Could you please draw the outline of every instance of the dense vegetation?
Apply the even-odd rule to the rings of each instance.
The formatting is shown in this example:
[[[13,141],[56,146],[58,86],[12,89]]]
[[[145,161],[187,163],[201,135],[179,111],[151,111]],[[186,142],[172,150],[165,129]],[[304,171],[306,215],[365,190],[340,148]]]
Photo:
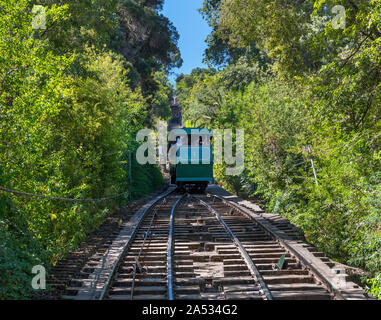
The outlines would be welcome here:
[[[239,176],[226,176],[222,165],[215,168],[217,178],[225,187],[239,194],[264,200],[269,211],[280,213],[305,231],[306,238],[333,258],[353,266],[364,268],[372,279],[367,284],[371,293],[381,299],[381,174],[380,170],[381,26],[381,2],[376,0],[301,1],[265,0],[205,0],[201,12],[213,30],[207,41],[209,45],[204,58],[210,69],[196,69],[189,75],[181,75],[177,81],[177,90],[185,112],[185,118],[194,125],[212,128],[245,128],[245,171]],[[332,7],[339,4],[345,7],[347,23],[336,29]],[[313,176],[312,160],[316,169],[317,179]]]
[[[53,197],[77,199],[112,198],[98,202],[73,202],[52,200],[44,198],[19,197],[0,191],[0,299],[27,297],[31,292],[32,266],[39,264],[49,266],[75,247],[117,207],[125,204],[128,199],[140,197],[163,184],[161,173],[156,166],[141,166],[132,161],[132,186],[129,182],[129,152],[134,153],[138,146],[135,140],[136,132],[143,127],[152,126],[158,118],[167,119],[170,113],[169,102],[171,88],[166,77],[166,72],[182,63],[177,45],[178,35],[171,23],[160,12],[164,0],[82,0],[60,1],[0,0],[0,187]],[[37,4],[46,8],[46,28],[35,29],[33,7]]]

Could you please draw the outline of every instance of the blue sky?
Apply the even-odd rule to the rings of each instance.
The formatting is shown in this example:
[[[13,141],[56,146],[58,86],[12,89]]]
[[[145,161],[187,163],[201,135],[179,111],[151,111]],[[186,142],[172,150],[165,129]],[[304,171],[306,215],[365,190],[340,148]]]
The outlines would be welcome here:
[[[170,76],[170,80],[174,85],[177,75],[182,73],[189,74],[195,67],[204,67],[206,66],[202,63],[204,51],[207,47],[205,40],[211,31],[211,30],[205,20],[203,20],[201,14],[196,10],[202,7],[203,0],[165,0],[164,7],[162,13],[165,16],[174,24],[180,36],[179,43],[178,43],[183,60],[184,60],[183,65],[180,69],[173,69],[174,74]]]

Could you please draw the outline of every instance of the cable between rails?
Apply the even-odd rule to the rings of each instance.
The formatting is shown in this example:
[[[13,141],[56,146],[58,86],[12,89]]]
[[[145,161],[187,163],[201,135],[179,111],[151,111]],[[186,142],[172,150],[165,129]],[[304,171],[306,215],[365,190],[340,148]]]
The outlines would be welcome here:
[[[131,287],[131,291],[130,300],[134,300],[133,299],[135,284],[137,268],[141,269],[141,267],[139,261],[141,255],[147,239],[150,235],[152,226],[155,218],[156,218],[158,210],[156,208],[153,213],[153,215],[148,228],[146,232],[145,233],[143,242],[139,251],[138,255],[135,259],[135,263],[133,267],[133,277]],[[143,271],[141,270],[140,270],[141,272]]]

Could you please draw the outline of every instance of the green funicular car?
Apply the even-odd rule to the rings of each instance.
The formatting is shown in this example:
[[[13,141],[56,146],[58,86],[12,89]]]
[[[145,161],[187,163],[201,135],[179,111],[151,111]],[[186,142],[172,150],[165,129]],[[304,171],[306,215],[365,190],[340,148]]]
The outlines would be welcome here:
[[[171,146],[177,145],[177,149],[176,154],[177,164],[171,166],[171,182],[176,185],[181,189],[189,189],[204,192],[210,182],[214,183],[213,172],[213,155],[211,141],[213,134],[211,130],[199,128],[184,128],[172,130],[171,137],[175,141]]]

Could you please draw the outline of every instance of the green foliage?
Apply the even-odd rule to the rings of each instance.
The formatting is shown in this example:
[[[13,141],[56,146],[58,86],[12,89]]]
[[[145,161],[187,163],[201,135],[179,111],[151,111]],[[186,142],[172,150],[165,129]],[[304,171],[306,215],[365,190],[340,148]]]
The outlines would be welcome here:
[[[372,287],[368,288],[368,292],[373,296],[381,300],[381,275],[379,274],[374,278],[370,279],[368,282],[371,286]]]
[[[163,70],[168,71],[173,68],[182,66],[182,59],[177,44],[179,36],[175,28],[171,22],[158,11],[162,8],[164,0],[155,0],[149,1],[137,0],[119,0],[117,6],[117,14],[119,23],[113,44],[117,52],[122,53],[125,58],[132,63],[134,67],[140,75],[139,81],[142,87],[143,93],[149,95],[152,93],[152,82],[155,82],[155,73]]]
[[[168,79],[163,71],[159,72],[156,72],[153,77],[151,84],[151,86],[153,94],[148,98],[148,102],[150,107],[151,112],[147,111],[152,123],[156,123],[158,119],[169,120],[172,114],[170,106],[168,102],[172,95],[172,89]]]
[[[31,271],[34,265],[45,264],[48,262],[47,255],[43,248],[38,244],[36,240],[28,229],[27,218],[23,213],[17,210],[9,199],[2,195],[0,197],[0,299],[17,299],[22,298],[32,293],[31,281],[32,277]]]

